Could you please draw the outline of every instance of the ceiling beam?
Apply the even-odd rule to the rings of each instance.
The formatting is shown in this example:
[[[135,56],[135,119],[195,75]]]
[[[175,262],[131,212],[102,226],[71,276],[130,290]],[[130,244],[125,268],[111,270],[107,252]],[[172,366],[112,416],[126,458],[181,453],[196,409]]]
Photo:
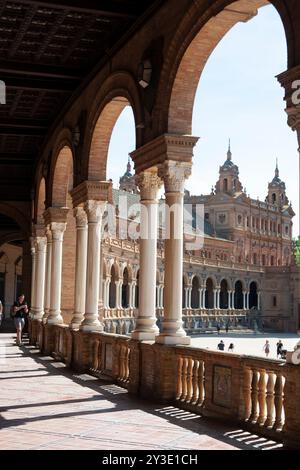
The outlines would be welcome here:
[[[36,129],[47,130],[49,126],[49,125],[48,121],[37,119],[32,119],[8,118],[2,119],[4,118],[0,118],[0,128],[4,129],[7,128],[17,128],[32,129]]]
[[[97,15],[109,18],[118,18],[128,20],[132,19],[132,20],[136,19],[144,8],[145,7],[139,8],[139,2],[130,1],[124,2],[116,2],[112,0],[84,0],[86,1],[78,0],[61,0],[63,1],[55,0],[18,0],[18,3],[21,3],[31,5],[37,5],[41,7],[55,8],[63,10],[67,9],[71,11],[75,11],[83,13],[97,14]]]
[[[28,75],[33,78],[38,77],[42,77],[50,79],[56,79],[74,81],[79,81],[82,77],[82,70],[81,72],[77,69],[72,70],[71,68],[66,69],[62,67],[49,66],[32,64],[5,60],[1,58],[0,67],[0,75],[6,74],[12,76],[12,77],[20,75],[24,78],[24,75]]]
[[[23,126],[18,126],[14,125],[12,126],[4,125],[0,125],[0,135],[8,136],[6,135],[15,136],[44,136],[49,128],[39,127],[29,127],[25,125]]]
[[[14,76],[14,77],[9,75],[1,74],[1,80],[5,82],[6,87],[12,89],[35,90],[40,90],[58,92],[66,92],[71,93],[76,87],[79,83],[73,81],[68,80],[54,79],[52,80],[48,79],[34,78]]]
[[[35,162],[36,155],[30,154],[18,153],[14,153],[10,152],[12,153],[0,153],[0,165],[31,165]]]

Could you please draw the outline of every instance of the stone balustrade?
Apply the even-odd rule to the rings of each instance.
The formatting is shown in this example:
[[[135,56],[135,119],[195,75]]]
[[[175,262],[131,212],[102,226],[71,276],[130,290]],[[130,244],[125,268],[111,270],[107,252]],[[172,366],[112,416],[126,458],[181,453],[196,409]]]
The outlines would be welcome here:
[[[300,415],[297,404],[300,399],[300,367],[283,361],[182,346],[170,346],[149,341],[138,341],[126,336],[100,332],[87,332],[71,329],[65,325],[48,325],[31,319],[30,331],[37,331],[38,343],[43,351],[64,362],[75,370],[86,371],[100,378],[109,379],[139,396],[158,400],[198,414],[232,422],[256,434],[282,442],[293,448],[300,448]]]

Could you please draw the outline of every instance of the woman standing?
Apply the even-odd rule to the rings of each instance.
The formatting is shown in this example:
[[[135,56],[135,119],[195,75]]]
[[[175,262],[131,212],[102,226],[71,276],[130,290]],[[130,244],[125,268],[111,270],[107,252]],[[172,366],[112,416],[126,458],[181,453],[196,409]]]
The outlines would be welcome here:
[[[268,357],[270,352],[270,344],[268,340],[266,340],[266,342],[263,348],[264,351],[266,355],[266,357]]]

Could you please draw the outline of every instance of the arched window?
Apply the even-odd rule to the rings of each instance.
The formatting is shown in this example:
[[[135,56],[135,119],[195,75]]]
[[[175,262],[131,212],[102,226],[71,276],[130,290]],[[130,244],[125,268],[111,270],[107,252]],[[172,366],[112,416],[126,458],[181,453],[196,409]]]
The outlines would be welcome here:
[[[213,283],[213,282],[211,278],[208,278],[206,281],[205,300],[205,308],[208,309],[213,309],[214,307],[214,295],[213,288],[214,290]]]
[[[272,195],[272,203],[274,204],[276,201],[276,195],[274,192]]]
[[[249,303],[249,308],[257,308],[258,306],[258,299],[257,290],[257,286],[256,282],[252,281],[250,285]]]
[[[242,283],[241,281],[237,281],[235,284],[234,301],[234,308],[237,309],[243,309],[244,305],[243,300],[243,288]]]
[[[228,284],[226,280],[224,278],[221,282],[220,299],[220,309],[227,309],[228,307]]]
[[[128,274],[128,270],[126,267],[123,272],[123,276],[122,293],[122,307],[124,308],[128,308],[129,306],[129,293]]]
[[[196,309],[200,308],[199,301],[200,300],[199,295],[199,290],[200,286],[198,277],[196,276],[194,276],[192,283],[191,302],[191,307],[192,309]]]
[[[227,192],[228,190],[228,181],[226,177],[223,182],[223,188],[224,192]]]
[[[111,268],[111,279],[109,287],[109,307],[111,308],[115,308],[116,306],[116,277],[115,268],[113,265]]]

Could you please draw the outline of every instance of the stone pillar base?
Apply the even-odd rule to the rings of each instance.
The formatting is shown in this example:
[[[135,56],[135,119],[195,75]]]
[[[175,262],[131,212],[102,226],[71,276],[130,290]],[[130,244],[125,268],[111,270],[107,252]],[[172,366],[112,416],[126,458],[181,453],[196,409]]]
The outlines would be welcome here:
[[[50,325],[46,324],[44,327],[43,343],[41,352],[46,355],[52,355],[55,349],[55,330],[54,325]]]
[[[157,336],[160,333],[158,332],[148,332],[138,331],[134,331],[131,333],[131,337],[133,340],[142,341],[154,341]]]

